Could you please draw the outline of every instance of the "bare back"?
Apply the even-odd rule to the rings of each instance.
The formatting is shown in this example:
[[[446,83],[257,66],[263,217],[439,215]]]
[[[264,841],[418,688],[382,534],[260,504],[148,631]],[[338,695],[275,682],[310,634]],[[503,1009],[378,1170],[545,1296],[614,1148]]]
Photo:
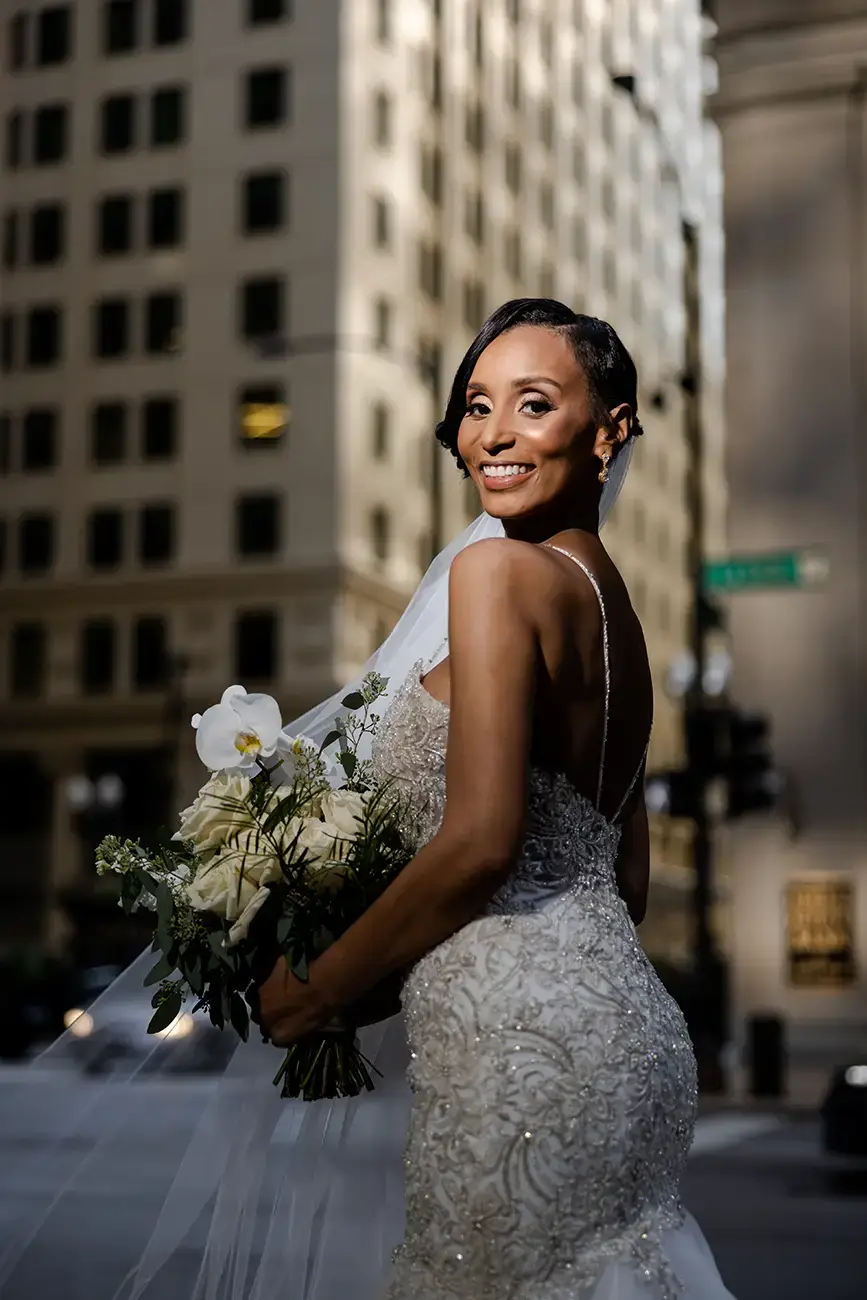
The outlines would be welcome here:
[[[621,575],[598,539],[582,534],[562,533],[544,545],[531,545],[537,557],[527,573],[527,605],[537,629],[539,647],[530,760],[534,766],[564,774],[574,787],[610,819],[618,815],[635,782],[645,754],[653,717],[652,681],[644,636]],[[446,658],[427,675],[423,685],[433,696],[449,702],[449,664]],[[601,790],[598,782],[604,748]]]

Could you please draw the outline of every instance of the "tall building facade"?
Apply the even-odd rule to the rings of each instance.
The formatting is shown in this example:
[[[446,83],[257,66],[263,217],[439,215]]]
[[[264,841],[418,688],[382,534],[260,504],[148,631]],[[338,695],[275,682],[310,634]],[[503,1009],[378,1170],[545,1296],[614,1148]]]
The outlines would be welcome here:
[[[19,900],[0,923],[60,941],[76,896],[92,898],[82,845],[112,821],[148,829],[194,788],[198,773],[186,721],[233,680],[276,693],[288,718],[350,676],[396,620],[433,552],[477,513],[477,503],[432,435],[452,372],[487,311],[514,295],[552,295],[614,322],[639,364],[646,436],[606,536],[645,623],[659,692],[653,762],[668,766],[680,753],[679,713],[661,689],[667,667],[687,639],[690,451],[684,429],[690,330],[701,355],[707,544],[721,545],[725,502],[720,405],[723,348],[719,144],[703,108],[713,71],[698,0],[145,0],[41,5],[21,2],[4,21],[1,328],[3,564],[0,691],[4,770],[22,815],[4,856],[3,887]],[[659,945],[684,950],[685,843],[676,825],[656,825],[657,890],[679,906],[658,909]],[[687,252],[697,239],[700,318],[687,312]]]
[[[853,0],[724,0],[718,5],[720,90],[715,110],[725,146],[728,322],[728,414],[731,547],[740,552],[783,551],[820,546],[831,568],[823,591],[734,596],[730,602],[737,690],[744,703],[771,712],[777,760],[788,780],[789,826],[777,821],[739,833],[733,842],[733,989],[737,1019],[769,1010],[785,1017],[794,1059],[816,1067],[815,1088],[825,1085],[828,1063],[867,1049],[867,754],[865,750],[867,566],[864,355],[867,326],[864,291],[867,250],[867,4]]]

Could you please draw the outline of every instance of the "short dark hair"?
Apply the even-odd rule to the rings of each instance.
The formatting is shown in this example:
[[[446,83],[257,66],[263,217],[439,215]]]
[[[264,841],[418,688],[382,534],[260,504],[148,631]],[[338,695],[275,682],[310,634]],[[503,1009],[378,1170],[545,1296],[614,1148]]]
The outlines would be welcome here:
[[[487,346],[503,333],[520,326],[537,326],[563,333],[569,340],[588,381],[593,417],[601,425],[607,422],[610,410],[622,403],[629,404],[633,414],[633,434],[642,433],[637,414],[637,371],[631,356],[613,327],[601,319],[577,313],[559,301],[545,298],[522,298],[509,301],[494,311],[485,322],[460,363],[453,382],[443,419],[436,429],[436,437],[450,452],[466,476],[468,472],[458,450],[458,432],[466,411],[466,389],[478,359]]]

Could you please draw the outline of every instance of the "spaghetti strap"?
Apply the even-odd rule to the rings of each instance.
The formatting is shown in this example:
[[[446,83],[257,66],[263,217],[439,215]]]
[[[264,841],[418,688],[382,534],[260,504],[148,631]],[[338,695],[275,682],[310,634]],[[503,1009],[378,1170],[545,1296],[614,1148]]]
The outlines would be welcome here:
[[[548,543],[541,543],[548,549],[557,551],[571,560],[580,568],[589,581],[596,595],[602,617],[604,670],[605,686],[603,730],[600,757],[596,804],[597,811],[601,811],[605,764],[609,725],[611,679],[609,638],[607,612],[599,583],[589,568],[576,556],[564,548]],[[649,737],[637,769],[614,815],[610,820],[612,824],[617,822],[634,790],[644,768],[650,745]]]
[[[599,604],[602,622],[603,638],[603,652],[605,687],[603,730],[600,755],[596,802],[595,806],[597,811],[601,811],[600,805],[602,796],[609,723],[610,691],[610,664],[607,614],[601,589],[596,578],[587,566],[572,553],[558,546],[548,543],[542,543],[549,549],[557,551],[573,561],[583,572],[593,588]]]

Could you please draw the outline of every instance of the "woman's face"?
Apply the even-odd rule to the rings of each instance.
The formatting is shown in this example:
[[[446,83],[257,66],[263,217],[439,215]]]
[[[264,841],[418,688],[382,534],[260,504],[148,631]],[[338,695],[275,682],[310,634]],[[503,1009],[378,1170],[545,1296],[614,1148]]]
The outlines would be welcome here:
[[[479,357],[466,391],[466,412],[459,429],[458,450],[479,490],[483,509],[493,516],[505,520],[530,514],[547,513],[558,501],[598,492],[598,474],[602,463],[594,457],[599,432],[593,420],[587,380],[568,339],[544,327],[519,326],[496,338]]]

